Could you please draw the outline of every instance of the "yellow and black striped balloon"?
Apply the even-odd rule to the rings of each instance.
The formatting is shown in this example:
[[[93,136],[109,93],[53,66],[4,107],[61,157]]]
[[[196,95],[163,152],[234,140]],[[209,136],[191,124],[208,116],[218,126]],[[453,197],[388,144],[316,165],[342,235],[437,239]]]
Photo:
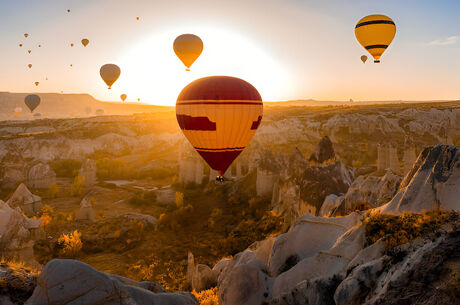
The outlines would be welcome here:
[[[392,19],[384,15],[370,15],[360,19],[355,28],[355,34],[358,41],[373,57],[375,63],[380,63],[380,58],[392,41],[396,33],[396,25]]]

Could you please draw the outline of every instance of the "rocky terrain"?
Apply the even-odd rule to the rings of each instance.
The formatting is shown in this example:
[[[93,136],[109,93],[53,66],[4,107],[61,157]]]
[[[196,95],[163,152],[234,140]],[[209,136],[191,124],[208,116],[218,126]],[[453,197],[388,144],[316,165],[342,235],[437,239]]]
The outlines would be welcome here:
[[[460,110],[454,102],[429,104],[319,107],[278,106],[266,107],[262,124],[253,141],[225,174],[226,183],[218,187],[214,183],[216,173],[206,165],[179,132],[173,110],[130,116],[104,116],[74,119],[48,119],[0,122],[0,208],[0,256],[18,259],[34,267],[35,271],[3,261],[0,265],[0,304],[74,304],[143,304],[147,303],[196,304],[203,296],[177,292],[198,290],[225,304],[398,304],[399,296],[409,304],[425,301],[430,305],[437,299],[453,305],[458,301],[458,245],[460,165]],[[74,270],[79,276],[71,276],[60,270]],[[100,279],[97,285],[85,279],[93,277]]]

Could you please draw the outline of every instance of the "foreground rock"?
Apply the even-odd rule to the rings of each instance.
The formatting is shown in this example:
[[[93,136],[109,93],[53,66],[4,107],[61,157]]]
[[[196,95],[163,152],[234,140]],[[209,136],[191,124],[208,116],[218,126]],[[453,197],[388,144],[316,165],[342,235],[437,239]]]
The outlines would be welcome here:
[[[26,304],[31,305],[57,305],[74,304],[97,305],[113,305],[117,304],[124,305],[162,304],[177,305],[198,305],[195,297],[188,293],[181,292],[175,293],[168,293],[160,286],[150,282],[139,282],[118,276],[101,272],[84,263],[74,260],[64,260],[56,259],[51,261],[46,265],[38,278],[37,285],[32,295]]]

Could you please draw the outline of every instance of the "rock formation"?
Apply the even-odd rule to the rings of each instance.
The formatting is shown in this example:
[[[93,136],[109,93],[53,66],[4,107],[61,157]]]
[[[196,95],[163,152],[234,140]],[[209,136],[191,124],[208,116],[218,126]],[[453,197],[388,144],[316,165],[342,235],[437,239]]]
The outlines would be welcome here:
[[[144,304],[196,305],[199,305],[194,296],[186,292],[168,293],[160,286],[154,283],[148,282],[137,282],[133,280],[119,276],[98,271],[85,263],[73,260],[66,260],[54,259],[45,266],[38,278],[38,284],[32,295],[28,300],[26,304],[31,305],[38,305],[45,304],[49,305],[70,304],[83,304],[87,305],[106,304],[122,305],[127,304],[139,305]]]
[[[97,168],[96,163],[94,160],[90,159],[86,159],[82,164],[82,165],[79,172],[79,176],[85,177],[85,187],[89,188],[90,187],[94,186],[97,182]]]
[[[267,196],[271,197],[272,195],[274,186],[278,178],[278,176],[274,173],[260,169],[257,169],[256,191],[257,196]]]
[[[325,163],[323,162],[336,158],[332,143],[328,136],[324,136],[317,146],[314,153],[310,156],[309,161],[311,161],[319,163]]]
[[[14,192],[8,200],[7,204],[13,208],[18,207],[28,215],[34,215],[39,212],[42,206],[41,197],[38,196],[31,193],[25,184],[21,183]]]
[[[411,147],[406,147],[404,151],[403,158],[404,167],[403,168],[403,175],[405,176],[412,168],[417,158],[416,154],[415,149],[412,145]]]
[[[390,170],[388,169],[383,177],[369,176],[361,176],[355,179],[345,195],[338,199],[340,202],[334,210],[324,211],[323,216],[331,216],[346,215],[353,211],[374,208],[381,206],[391,200],[398,190],[401,181],[401,177],[396,175]]]
[[[434,207],[438,207],[445,210],[460,210],[460,198],[459,194],[460,176],[460,149],[454,146],[444,145],[437,145],[439,146],[425,148],[421,153],[413,167],[405,177],[401,184],[397,193],[392,200],[385,205],[378,209],[383,212],[400,213],[403,211],[417,211],[428,210]]]
[[[28,173],[27,186],[33,188],[49,188],[50,184],[56,182],[56,174],[50,166],[41,162],[31,167]]]
[[[41,221],[37,219],[30,219],[23,215],[19,209],[20,208],[13,209],[6,203],[0,200],[0,251],[19,249],[25,247],[28,242],[42,236],[40,227]]]
[[[96,221],[95,214],[90,200],[88,197],[84,197],[86,198],[83,198],[80,204],[80,208],[77,213],[76,218],[76,220],[84,220],[94,222]]]
[[[377,169],[379,170],[383,170],[390,169],[395,173],[400,173],[400,167],[396,147],[390,144],[379,144],[378,147],[378,152]]]

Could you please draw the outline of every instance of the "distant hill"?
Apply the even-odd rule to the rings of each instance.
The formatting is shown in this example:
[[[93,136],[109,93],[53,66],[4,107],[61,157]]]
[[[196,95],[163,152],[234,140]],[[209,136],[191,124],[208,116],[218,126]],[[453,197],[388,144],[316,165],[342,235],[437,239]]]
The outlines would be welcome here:
[[[47,93],[40,93],[41,103],[34,113],[39,113],[46,118],[59,118],[82,117],[92,116],[96,115],[96,111],[99,109],[103,110],[104,115],[126,115],[136,113],[146,113],[168,111],[174,110],[174,107],[159,106],[137,103],[102,102],[87,94],[69,94]],[[27,107],[24,103],[24,99],[27,93],[18,93],[0,92],[0,120],[21,120],[34,118]],[[22,107],[22,113],[18,115],[14,115],[15,108]]]
[[[312,99],[306,100],[291,100],[287,101],[267,102],[263,103],[267,107],[272,107],[272,106],[276,107],[307,106],[350,106],[365,105],[388,104],[416,103],[420,103],[443,102],[447,101],[405,101],[401,100],[385,101],[352,101],[354,100],[346,101],[320,101]]]

